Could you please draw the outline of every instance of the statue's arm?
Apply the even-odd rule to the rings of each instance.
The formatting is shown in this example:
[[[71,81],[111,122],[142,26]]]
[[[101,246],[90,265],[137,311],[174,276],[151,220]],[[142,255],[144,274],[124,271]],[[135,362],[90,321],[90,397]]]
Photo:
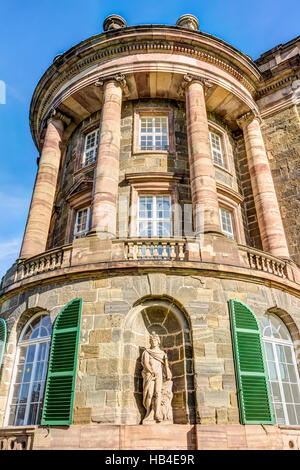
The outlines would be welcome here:
[[[149,355],[146,350],[145,352],[144,350],[142,357],[142,364],[144,368],[147,372],[152,373],[152,372],[149,360]]]

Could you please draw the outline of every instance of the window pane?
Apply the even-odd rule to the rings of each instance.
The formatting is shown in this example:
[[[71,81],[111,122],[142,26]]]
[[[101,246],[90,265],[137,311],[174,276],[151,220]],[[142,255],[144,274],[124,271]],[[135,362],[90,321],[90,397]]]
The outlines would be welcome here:
[[[285,362],[284,346],[276,344],[276,351],[279,363],[280,362]]]
[[[291,387],[293,395],[294,401],[295,403],[299,403],[300,405],[300,394],[298,384],[291,384]]]
[[[28,420],[30,423],[35,424],[37,423],[37,412],[39,405],[38,403],[34,404],[31,404],[30,406]]]
[[[283,407],[281,403],[275,403],[274,405],[274,409],[276,416],[276,420],[278,424],[284,424],[286,423],[284,413]]]
[[[158,236],[165,237],[170,237],[171,235],[171,223],[169,222],[158,222]]]
[[[24,405],[17,407],[17,415],[15,420],[15,424],[16,426],[20,426],[25,425],[25,420],[24,422],[26,407]]]
[[[280,374],[282,381],[286,382],[290,380],[289,379],[287,367],[285,364],[280,363],[280,365],[279,363]]]
[[[297,419],[297,423],[299,426],[300,422],[300,405],[296,405],[295,408],[296,415]]]
[[[271,380],[276,380],[277,378],[277,374],[275,364],[274,362],[268,362],[269,374],[270,381]]]
[[[295,413],[294,406],[292,405],[287,405],[287,411],[289,420],[289,424],[292,425],[296,425],[297,423],[296,415]]]
[[[265,345],[266,356],[268,360],[270,360],[274,361],[275,359],[274,357],[272,344],[266,342]]]
[[[274,403],[275,402],[281,402],[282,400],[282,398],[279,385],[278,382],[270,382],[271,386],[271,390]]]
[[[291,392],[290,385],[288,383],[284,383],[283,386],[285,401],[287,403],[292,403],[293,401],[292,395]]]
[[[288,363],[293,363],[292,355],[292,351],[290,346],[284,346],[286,361]]]
[[[293,383],[297,382],[296,374],[295,371],[295,367],[293,365],[289,365],[287,366],[289,374],[289,378],[290,382],[294,382]]]

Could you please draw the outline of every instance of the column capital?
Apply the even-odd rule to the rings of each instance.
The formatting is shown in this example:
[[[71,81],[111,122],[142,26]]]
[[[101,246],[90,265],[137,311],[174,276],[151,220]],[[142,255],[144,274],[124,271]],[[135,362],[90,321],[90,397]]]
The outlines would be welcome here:
[[[61,121],[67,126],[71,123],[72,119],[68,116],[60,111],[61,110],[53,109],[49,112],[49,113],[46,120],[47,123],[52,120],[57,120]]]
[[[213,86],[213,83],[209,80],[203,77],[197,75],[189,74],[185,74],[179,86],[178,90],[178,94],[179,96],[183,96],[184,95],[187,88],[193,83],[199,83],[203,86],[204,90],[205,95],[207,91],[207,90]]]
[[[125,75],[120,73],[115,74],[105,77],[100,78],[95,82],[95,86],[99,87],[103,87],[106,83],[113,81],[120,86],[125,96],[129,96],[129,91]]]
[[[251,110],[245,113],[237,118],[236,121],[239,127],[243,130],[245,126],[246,125],[256,119],[259,121],[260,125],[262,124],[262,120],[261,117],[259,113],[256,109],[251,109]]]

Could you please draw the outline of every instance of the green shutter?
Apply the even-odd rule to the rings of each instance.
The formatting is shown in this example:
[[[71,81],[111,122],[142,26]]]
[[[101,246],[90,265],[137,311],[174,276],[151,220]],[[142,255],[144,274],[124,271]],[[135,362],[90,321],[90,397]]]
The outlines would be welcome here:
[[[78,353],[80,330],[82,303],[82,299],[76,298],[67,304],[61,311],[56,319],[52,335],[51,348],[47,379],[41,424],[44,425],[68,425],[73,423],[73,406],[75,390],[77,361]]]
[[[272,406],[270,397],[269,382],[259,324],[256,317],[249,307],[242,302],[237,300],[230,300],[229,303],[235,365],[241,423],[244,424],[274,424],[274,419]]]
[[[5,320],[1,318],[0,321],[0,369],[1,367],[3,358],[6,342],[7,331],[6,324]]]

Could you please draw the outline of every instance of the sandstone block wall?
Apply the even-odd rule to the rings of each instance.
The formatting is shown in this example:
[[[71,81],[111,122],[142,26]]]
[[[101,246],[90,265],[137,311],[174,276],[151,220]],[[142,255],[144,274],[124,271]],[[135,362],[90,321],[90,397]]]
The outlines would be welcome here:
[[[154,328],[161,333],[164,347],[168,354],[174,379],[174,395],[173,406],[175,423],[238,424],[239,420],[228,306],[228,300],[234,298],[246,302],[259,318],[269,309],[277,313],[289,328],[295,345],[298,362],[299,354],[300,300],[282,291],[259,284],[229,279],[220,279],[197,275],[178,275],[167,273],[142,273],[134,275],[111,275],[107,277],[68,281],[40,287],[21,293],[2,303],[0,315],[8,322],[8,344],[0,379],[0,408],[2,425],[14,365],[17,341],[22,328],[33,313],[42,310],[48,311],[53,321],[63,306],[75,297],[83,297],[83,310],[75,402],[74,424],[102,423],[125,424],[139,424],[143,416],[141,397],[140,355],[147,343],[148,332]]]

